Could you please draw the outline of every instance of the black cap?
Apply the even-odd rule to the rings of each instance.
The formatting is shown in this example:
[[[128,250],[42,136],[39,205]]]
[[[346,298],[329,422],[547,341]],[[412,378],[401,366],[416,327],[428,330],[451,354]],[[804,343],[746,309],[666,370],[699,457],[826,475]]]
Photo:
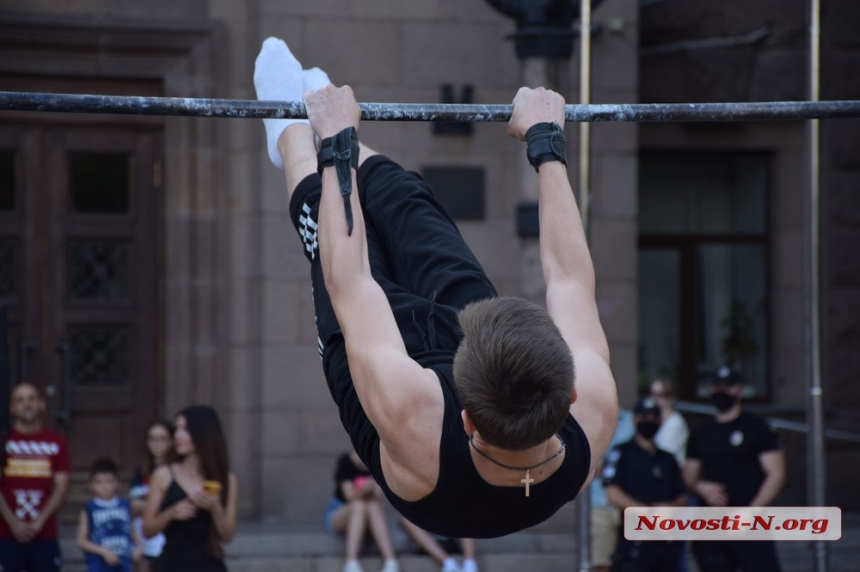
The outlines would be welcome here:
[[[643,397],[638,400],[633,413],[640,416],[649,415],[660,415],[660,410],[658,405],[655,400],[649,397]]]
[[[728,366],[721,366],[712,373],[711,379],[712,383],[716,384],[720,383],[728,385],[734,385],[742,382],[742,376],[738,371]]]

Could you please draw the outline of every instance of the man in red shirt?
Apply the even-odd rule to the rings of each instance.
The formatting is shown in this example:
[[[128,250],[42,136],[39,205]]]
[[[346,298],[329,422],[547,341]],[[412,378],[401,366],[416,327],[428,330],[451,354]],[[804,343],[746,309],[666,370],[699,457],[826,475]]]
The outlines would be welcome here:
[[[13,388],[10,399],[10,409],[12,424],[6,444],[0,484],[0,569],[4,572],[57,572],[61,564],[55,514],[64,501],[68,487],[70,466],[67,444],[60,434],[43,426],[42,421],[45,404],[36,387],[28,383],[20,383]]]

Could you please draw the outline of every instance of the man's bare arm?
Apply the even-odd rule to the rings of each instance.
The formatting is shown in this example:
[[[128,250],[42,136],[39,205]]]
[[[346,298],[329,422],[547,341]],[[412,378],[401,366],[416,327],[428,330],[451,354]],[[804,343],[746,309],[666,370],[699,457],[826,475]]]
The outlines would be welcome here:
[[[718,507],[726,506],[728,501],[728,497],[723,484],[711,481],[700,480],[701,475],[702,465],[701,460],[688,458],[685,463],[682,473],[684,482],[689,491],[701,497],[709,506]]]
[[[618,416],[617,394],[609,363],[608,344],[599,319],[595,297],[595,274],[577,205],[563,162],[544,162],[539,168],[540,246],[541,263],[547,287],[547,310],[571,349],[576,370],[575,401],[571,407],[571,412],[583,428],[591,446],[591,474],[594,474],[602,456],[611,442]],[[542,122],[553,122],[564,126],[564,100],[557,94],[543,89],[533,90],[522,88],[514,99],[514,112],[507,129],[509,134],[523,141],[529,127]]]
[[[751,501],[750,506],[769,506],[773,501],[783,486],[785,481],[785,456],[782,450],[765,452],[759,455],[759,462],[766,476],[759,489],[755,498]]]
[[[27,543],[33,540],[36,533],[30,526],[28,522],[18,519],[6,502],[4,497],[0,494],[0,515],[6,523],[15,539],[21,543]]]
[[[409,357],[385,294],[371,274],[364,222],[354,169],[350,169],[353,191],[350,197],[354,228],[349,234],[344,205],[335,168],[326,168],[322,176],[322,194],[319,217],[319,248],[325,283],[339,324],[343,330],[350,369],[358,396],[369,418],[379,432],[386,449],[395,456],[399,454],[415,455],[414,438],[428,428],[417,427],[425,413],[436,414],[432,404],[437,404],[441,418],[442,399],[439,385],[425,383],[428,373]],[[305,95],[311,125],[320,139],[330,137],[349,127],[358,128],[360,113],[350,87],[329,87]]]
[[[630,495],[619,486],[612,484],[608,484],[605,488],[608,503],[622,510],[629,507],[638,507],[645,506],[645,504],[637,500]]]
[[[69,485],[69,473],[65,472],[59,472],[54,474],[53,481],[53,488],[50,497],[42,509],[37,519],[32,522],[34,527],[38,532],[44,527],[47,522],[59,509],[65,500]]]
[[[685,462],[682,472],[683,481],[690,492],[696,492],[696,488],[701,472],[702,465],[700,460],[688,457]]]

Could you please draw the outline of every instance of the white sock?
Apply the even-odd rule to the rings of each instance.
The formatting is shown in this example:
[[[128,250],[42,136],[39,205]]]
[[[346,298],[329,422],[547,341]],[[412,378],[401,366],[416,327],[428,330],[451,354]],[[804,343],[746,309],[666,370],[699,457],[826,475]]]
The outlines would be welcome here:
[[[303,86],[305,91],[316,91],[326,86],[331,83],[329,78],[325,71],[317,67],[302,70],[302,76]]]
[[[254,82],[258,100],[275,101],[291,101],[302,102],[303,90],[301,65],[289,49],[284,41],[273,37],[265,39],[255,63]],[[267,146],[270,159],[276,167],[283,169],[283,162],[277,147],[278,138],[285,129],[297,123],[308,123],[308,120],[294,119],[264,119],[267,136]]]

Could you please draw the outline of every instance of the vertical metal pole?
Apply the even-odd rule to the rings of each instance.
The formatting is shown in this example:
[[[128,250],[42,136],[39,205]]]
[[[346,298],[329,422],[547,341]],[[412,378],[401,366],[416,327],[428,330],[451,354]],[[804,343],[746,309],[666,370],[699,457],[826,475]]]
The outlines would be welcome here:
[[[580,33],[580,104],[589,104],[591,87],[590,77],[591,59],[591,0],[581,0]],[[584,229],[587,237],[590,211],[590,123],[584,122],[579,125],[580,144],[579,149],[579,187],[580,209]]]
[[[590,203],[590,123],[584,122],[579,124],[579,205],[586,239],[589,235]],[[581,0],[580,27],[580,104],[590,104],[591,31],[591,0]],[[577,544],[579,572],[589,572],[591,568],[591,550],[590,527],[591,513],[589,489],[585,488],[579,495],[576,502]]]
[[[809,340],[810,350],[807,413],[810,427],[807,444],[808,456],[808,491],[810,504],[814,506],[825,506],[826,459],[825,455],[820,352],[820,144],[819,120],[809,120],[807,124],[809,159],[810,227],[809,253],[810,259],[809,271],[810,301]],[[820,0],[810,0],[809,57],[809,101],[818,101],[820,96]],[[815,541],[814,545],[814,571],[819,572],[827,571],[827,547],[823,541]]]

